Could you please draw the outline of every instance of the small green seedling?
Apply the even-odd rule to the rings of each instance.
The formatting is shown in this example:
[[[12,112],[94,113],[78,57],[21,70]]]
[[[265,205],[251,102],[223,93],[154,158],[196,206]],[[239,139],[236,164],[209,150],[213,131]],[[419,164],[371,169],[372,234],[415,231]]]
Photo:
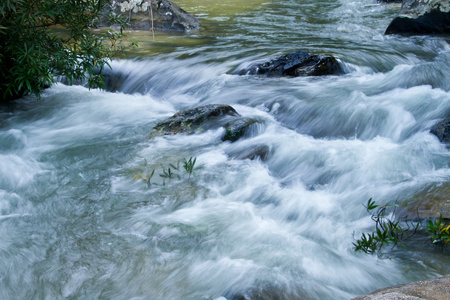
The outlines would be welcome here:
[[[197,158],[190,157],[189,160],[183,159],[183,166],[185,170],[189,175],[189,177],[191,176],[194,170],[195,165],[196,161]]]
[[[179,180],[180,178],[180,176],[172,171],[173,170],[179,171],[178,170],[178,168],[172,164],[169,163],[168,168],[166,169],[161,165],[163,169],[163,173],[159,176],[165,179],[173,179],[174,177],[178,177]]]
[[[150,188],[151,186],[151,179],[153,176],[155,172],[154,168],[151,173],[149,174],[151,175],[141,174],[135,175],[135,180],[142,179],[147,182],[147,188]]]

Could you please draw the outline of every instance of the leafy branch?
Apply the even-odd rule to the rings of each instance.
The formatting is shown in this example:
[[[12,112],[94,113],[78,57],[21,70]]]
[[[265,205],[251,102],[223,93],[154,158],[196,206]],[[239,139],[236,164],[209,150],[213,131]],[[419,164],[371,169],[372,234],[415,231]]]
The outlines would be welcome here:
[[[109,66],[112,57],[121,52],[127,47],[134,47],[138,44],[132,40],[129,45],[120,44],[125,35],[123,31],[128,25],[127,21],[118,15],[109,15],[110,20],[119,26],[118,32],[109,30],[97,33],[91,31],[104,6],[109,0],[88,0],[78,1],[56,0],[2,0],[0,4],[0,100],[10,100],[28,94],[34,94],[39,98],[41,91],[56,82],[56,76],[65,76],[70,83],[86,79],[90,88],[102,87],[104,83],[100,74],[102,69]],[[54,30],[55,24],[60,29]]]
[[[412,237],[417,231],[420,225],[420,222],[415,225],[411,222],[405,222],[401,224],[399,220],[394,220],[393,217],[388,217],[387,210],[388,208],[398,206],[395,204],[379,205],[370,198],[365,206],[367,210],[371,215],[371,219],[375,222],[375,232],[369,233],[363,233],[360,239],[359,239],[354,243],[355,251],[362,251],[366,253],[371,254],[379,252],[384,245],[392,244],[394,247],[399,245],[403,246],[402,242]]]
[[[369,254],[379,253],[381,249],[384,245],[392,244],[394,246],[403,246],[402,242],[410,238],[419,230],[427,229],[426,230],[433,244],[439,246],[443,250],[446,245],[450,242],[450,224],[448,224],[443,220],[442,213],[437,219],[427,218],[426,228],[419,222],[415,225],[410,221],[401,222],[390,217],[387,216],[387,208],[394,207],[398,206],[394,204],[384,205],[379,205],[370,198],[365,206],[367,210],[371,215],[371,219],[375,222],[375,231],[371,233],[363,233],[360,238],[356,240],[353,244],[355,251],[362,251]],[[394,215],[394,211],[390,215],[390,216]]]

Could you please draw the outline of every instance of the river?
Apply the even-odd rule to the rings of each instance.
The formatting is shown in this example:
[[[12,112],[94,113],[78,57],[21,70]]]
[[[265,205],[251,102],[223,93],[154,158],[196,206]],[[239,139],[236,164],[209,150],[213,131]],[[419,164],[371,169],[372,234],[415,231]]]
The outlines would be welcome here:
[[[401,203],[430,185],[448,182],[450,178],[450,152],[428,130],[450,112],[450,46],[448,37],[413,36],[384,36],[384,31],[398,10],[399,5],[382,5],[373,0],[310,0],[236,1],[177,1],[183,8],[198,16],[203,28],[186,34],[130,33],[141,41],[139,48],[128,53],[129,57],[112,61],[113,72],[121,79],[108,91],[90,90],[82,86],[55,85],[44,92],[39,102],[30,96],[0,108],[0,299],[347,299],[384,287],[448,274],[450,270],[449,254],[418,239],[404,247],[386,249],[386,258],[355,252],[352,244],[362,233],[373,230],[373,224],[363,205],[370,198],[382,203]],[[194,134],[148,138],[153,125],[181,110],[211,103],[232,105],[240,114],[260,120],[259,126],[237,142],[221,142],[222,128]],[[342,62],[348,72],[341,76],[286,78],[269,78],[233,75],[251,63],[298,50],[331,54]],[[180,177],[168,180],[159,176],[170,165],[191,157],[197,158],[193,177],[179,171]],[[268,152],[265,159],[243,159],[242,154],[262,148]],[[143,179],[155,170],[150,187]]]

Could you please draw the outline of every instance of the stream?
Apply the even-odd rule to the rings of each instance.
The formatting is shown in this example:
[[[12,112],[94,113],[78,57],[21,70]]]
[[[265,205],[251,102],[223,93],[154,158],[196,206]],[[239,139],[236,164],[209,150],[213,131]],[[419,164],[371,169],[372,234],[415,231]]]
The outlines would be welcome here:
[[[259,0],[243,1],[181,0],[176,3],[199,18],[202,29],[186,33],[130,32],[131,37],[140,40],[139,47],[111,63],[115,84],[106,91],[58,83],[44,92],[39,102],[32,95],[0,107],[0,299],[306,299],[348,299],[385,287],[450,274],[450,251],[443,251],[418,236],[404,247],[386,248],[385,258],[354,251],[353,241],[373,229],[373,222],[364,207],[370,197],[381,203],[402,203],[429,186],[450,181],[450,151],[428,130],[450,112],[450,37],[384,35],[384,31],[398,12],[399,4],[383,5],[373,0]],[[208,104],[231,104],[240,115],[260,120],[257,127],[235,143],[220,141],[225,129],[149,138],[153,126],[181,110]],[[343,65],[347,74],[340,76],[277,78],[234,75],[246,66],[297,50],[334,55]],[[166,169],[192,157],[197,159],[192,177],[181,166],[172,180],[160,176]],[[245,155],[263,149],[264,158],[248,159]],[[145,181],[155,171],[150,184]]]

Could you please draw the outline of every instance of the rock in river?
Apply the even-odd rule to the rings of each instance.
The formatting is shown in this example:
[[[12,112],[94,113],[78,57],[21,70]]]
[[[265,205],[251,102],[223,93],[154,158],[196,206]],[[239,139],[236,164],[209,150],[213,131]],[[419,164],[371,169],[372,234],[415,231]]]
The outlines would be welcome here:
[[[130,23],[131,29],[145,30],[156,29],[164,29],[184,31],[198,29],[200,25],[199,21],[193,16],[182,9],[176,4],[171,1],[167,0],[112,0],[105,6],[104,11],[105,15],[112,12],[116,14],[125,17],[132,18]],[[108,24],[107,18],[105,17],[99,21],[99,26],[109,26],[115,24]]]
[[[450,275],[445,276],[424,281],[420,281],[392,287],[378,290],[369,294],[352,299],[354,300],[416,300],[414,299],[444,300],[449,299],[450,291]]]
[[[450,34],[450,0],[404,0],[402,6],[399,16],[392,21],[386,30],[386,34]]]
[[[433,126],[430,131],[432,134],[436,135],[441,142],[448,144],[450,144],[450,117],[447,117],[442,121]]]
[[[338,75],[344,73],[342,66],[333,56],[328,56],[313,54],[306,51],[299,51],[291,53],[276,58],[264,63],[254,64],[243,70],[238,71],[238,75],[263,75],[272,77],[287,76],[297,77],[300,76]]]
[[[197,131],[203,131],[212,128],[217,128],[222,126],[230,120],[225,117],[235,117],[239,115],[234,108],[228,105],[220,104],[211,104],[209,105],[203,106],[178,112],[171,117],[158,123],[153,129],[152,136],[165,135],[172,135],[182,133],[193,133]]]
[[[233,120],[224,125],[225,130],[225,134],[222,138],[223,142],[228,140],[232,142],[236,141],[242,137],[246,133],[249,128],[249,127],[258,122],[257,120],[243,117],[244,118],[238,118]]]
[[[152,137],[164,135],[172,135],[182,133],[186,133],[190,134],[200,131],[222,127],[225,129],[225,133],[222,138],[223,141],[229,141],[234,142],[244,136],[250,127],[261,121],[251,118],[240,116],[232,106],[221,104],[211,104],[209,105],[203,106],[178,112],[171,117],[158,123],[153,129],[151,136]]]

